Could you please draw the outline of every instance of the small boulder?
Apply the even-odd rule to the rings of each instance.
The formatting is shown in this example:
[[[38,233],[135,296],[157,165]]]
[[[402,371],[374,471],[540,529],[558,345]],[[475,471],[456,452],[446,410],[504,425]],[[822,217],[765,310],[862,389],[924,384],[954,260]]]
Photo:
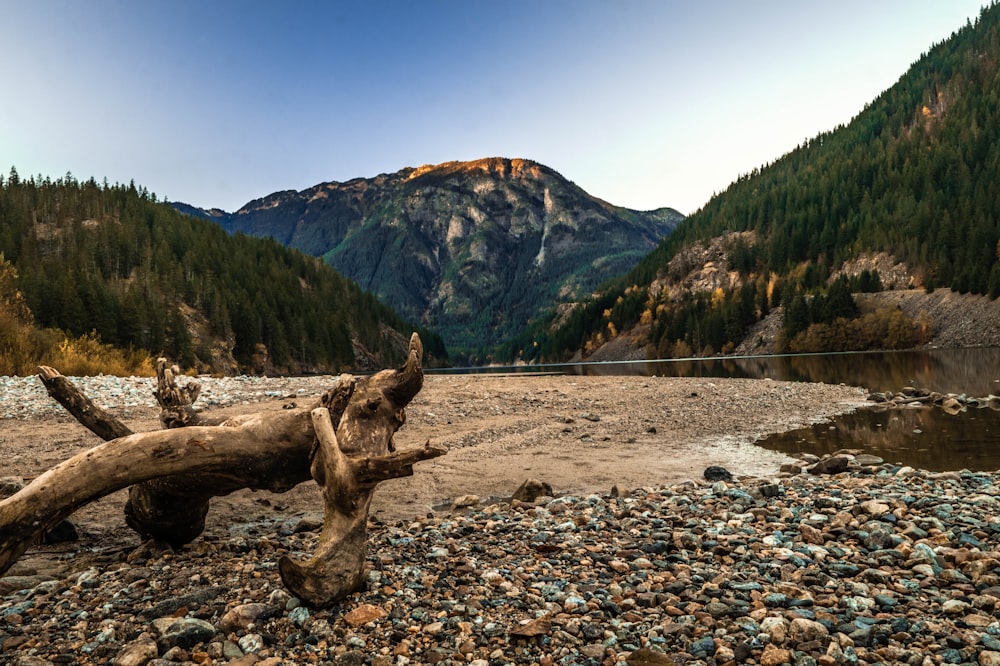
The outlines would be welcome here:
[[[246,603],[234,607],[227,612],[218,623],[219,631],[226,634],[246,628],[252,623],[258,623],[264,620],[280,615],[282,611],[278,606],[264,603]]]
[[[533,503],[538,497],[547,496],[552,496],[553,492],[551,485],[536,479],[526,479],[512,496],[512,500],[516,500],[527,503]]]
[[[188,650],[201,643],[207,644],[216,633],[215,627],[206,621],[196,618],[187,617],[174,620],[157,641],[157,647],[162,653],[174,647],[179,647]]]
[[[850,460],[847,456],[835,456],[823,459],[807,470],[814,475],[829,475],[841,473],[847,471]]]
[[[726,469],[720,466],[709,466],[704,471],[703,475],[705,480],[712,482],[723,481],[730,481],[733,479],[733,475]]]
[[[480,502],[480,496],[470,494],[468,495],[463,495],[457,498],[452,502],[451,509],[456,510],[478,506]]]
[[[947,414],[954,415],[960,413],[964,408],[961,402],[954,397],[946,397],[941,403],[942,408]]]

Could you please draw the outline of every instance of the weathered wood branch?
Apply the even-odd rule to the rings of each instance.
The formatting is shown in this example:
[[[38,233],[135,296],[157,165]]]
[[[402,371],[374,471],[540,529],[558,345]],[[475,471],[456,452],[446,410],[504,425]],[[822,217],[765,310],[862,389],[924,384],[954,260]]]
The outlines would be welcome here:
[[[326,516],[319,546],[311,559],[301,564],[284,557],[280,563],[281,575],[290,589],[312,605],[327,606],[363,583],[367,517],[373,491],[380,481],[411,474],[414,463],[445,454],[445,449],[431,446],[394,453],[393,435],[405,422],[405,407],[421,389],[423,376],[420,364],[423,350],[418,335],[412,335],[407,362],[397,370],[386,370],[361,381],[344,374],[319,402],[322,408],[235,417],[217,426],[198,425],[119,437],[75,456],[39,476],[21,491],[0,502],[0,575],[44,532],[82,505],[131,485],[128,521],[141,532],[150,526],[173,542],[186,542],[202,531],[209,498],[243,488],[284,491],[311,477],[322,483]],[[111,433],[115,419],[102,410],[87,408],[88,401],[67,400],[74,414],[87,415],[95,432]],[[61,386],[64,394],[80,393],[52,369],[39,369],[44,383]],[[175,393],[160,405],[173,408],[198,392]],[[166,492],[154,484],[166,483]],[[172,379],[175,371],[163,374]]]
[[[178,547],[194,539],[203,531],[211,499],[247,486],[243,479],[206,473],[193,473],[172,477],[151,479],[130,488],[130,497],[124,509],[126,522],[144,538],[154,538]],[[106,441],[133,434],[132,430],[107,411],[97,406],[70,381],[53,368],[41,366],[38,375],[49,394],[83,425]],[[175,382],[180,370],[161,357],[157,363],[157,386],[154,395],[161,407],[160,421],[167,429],[191,425],[218,425],[222,420],[204,419],[192,408],[201,386],[195,381],[181,387]],[[262,482],[251,479],[252,487],[260,487]]]
[[[373,485],[391,479],[413,476],[413,465],[419,462],[437,457],[447,453],[447,448],[433,445],[428,441],[420,448],[397,451],[387,456],[349,459],[354,471],[355,477],[360,485]]]
[[[200,383],[193,380],[189,381],[183,386],[179,386],[176,381],[176,377],[182,373],[177,365],[170,366],[166,358],[158,358],[156,363],[157,377],[157,388],[154,394],[161,409],[160,420],[164,427],[168,429],[193,425],[200,425],[201,418],[192,406],[200,393],[201,387]]]
[[[238,467],[224,474],[205,472],[192,472],[152,479],[129,488],[129,499],[124,508],[126,523],[143,537],[163,541],[176,548],[196,539],[203,531],[212,498],[226,495],[242,488],[261,489],[282,492],[310,479],[310,465],[315,439],[307,408],[266,415],[242,415],[222,422],[219,427],[238,427],[251,426],[266,432],[266,438],[287,440],[293,448],[289,452],[289,460],[281,463],[287,470],[288,476],[273,477],[268,465],[251,465],[240,462]],[[327,391],[318,403],[327,405],[339,421],[355,388],[356,379],[349,375],[342,375],[331,389]]]
[[[161,476],[196,472],[216,474],[220,478],[239,478],[248,485],[278,490],[289,488],[304,480],[305,458],[313,437],[307,414],[301,414],[286,425],[292,436],[274,439],[269,432],[251,427],[218,427],[204,426],[136,434],[110,441],[78,454],[40,475],[23,489],[0,503],[0,573],[6,571],[36,538],[83,505],[120,489]]]
[[[446,448],[431,446],[429,442],[422,448],[380,456],[348,456],[344,454],[327,409],[320,408],[312,411],[312,418],[319,445],[318,466],[314,461],[313,476],[322,485],[325,504],[324,525],[316,551],[310,559],[301,563],[286,556],[279,559],[279,571],[287,588],[308,604],[321,607],[329,605],[364,586],[367,536],[367,521],[370,504],[376,485],[381,481],[411,475],[413,463],[446,454]],[[380,448],[379,442],[369,442],[368,450]]]
[[[392,439],[394,432],[406,422],[404,408],[422,387],[423,377],[420,362],[423,349],[415,333],[411,339],[408,360],[394,375],[391,371],[379,372],[357,388],[336,427],[326,409],[312,410],[311,417],[318,443],[311,469],[314,479],[322,485],[325,505],[324,524],[316,551],[308,561],[298,562],[286,556],[279,559],[279,571],[286,587],[308,604],[321,607],[330,605],[363,586],[368,516],[372,496],[380,474],[390,478],[406,469],[410,457],[401,458],[389,456],[394,450]],[[424,459],[443,454],[443,450],[424,447]]]
[[[74,385],[71,381],[49,366],[39,366],[38,375],[49,395],[58,402],[83,425],[103,439],[110,440],[132,434],[132,430],[114,416],[95,404]]]

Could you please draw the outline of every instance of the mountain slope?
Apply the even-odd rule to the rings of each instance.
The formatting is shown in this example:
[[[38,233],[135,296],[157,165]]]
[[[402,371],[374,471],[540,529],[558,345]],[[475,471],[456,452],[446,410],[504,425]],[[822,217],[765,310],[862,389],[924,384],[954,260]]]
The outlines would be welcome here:
[[[403,316],[438,331],[450,348],[485,349],[523,330],[529,321],[557,303],[571,301],[590,293],[599,283],[631,268],[683,218],[671,209],[641,212],[616,207],[591,196],[549,168],[527,160],[492,158],[407,169],[369,179],[324,183],[300,192],[282,191],[249,203],[234,214],[210,216],[231,232],[270,237],[283,244],[323,258],[335,268],[375,294]]]
[[[16,286],[31,314],[17,319],[80,336],[95,331],[104,343],[166,355],[183,365],[206,371],[335,371],[393,364],[402,358],[411,328],[393,312],[321,262],[269,240],[230,236],[217,225],[182,214],[132,185],[103,186],[70,178],[54,181],[21,180],[14,169],[6,179],[0,177],[0,253],[18,274]],[[440,358],[443,353],[439,338],[424,332],[427,349]]]
[[[1000,7],[993,5],[946,41],[931,48],[898,82],[859,113],[849,124],[821,134],[773,163],[740,178],[689,218],[634,269],[560,327],[545,335],[543,355],[558,359],[607,338],[609,322],[619,331],[645,326],[643,334],[653,353],[666,353],[680,341],[693,352],[739,342],[749,325],[780,303],[824,292],[848,261],[885,253],[908,270],[911,287],[950,287],[958,291],[1000,296],[1000,265],[997,261],[997,243],[1000,238],[1000,75]],[[712,269],[732,277],[716,294],[695,290],[677,292],[670,265],[693,248],[715,243],[728,245],[724,260],[714,262]],[[848,272],[846,276],[857,282],[861,275]]]

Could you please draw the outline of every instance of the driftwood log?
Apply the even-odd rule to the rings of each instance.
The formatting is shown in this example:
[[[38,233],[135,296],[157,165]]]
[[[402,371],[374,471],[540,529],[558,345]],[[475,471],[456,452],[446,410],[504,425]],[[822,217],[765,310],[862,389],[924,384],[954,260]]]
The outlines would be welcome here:
[[[49,392],[88,428],[108,441],[69,459],[39,476],[18,493],[0,502],[0,574],[7,570],[39,536],[82,505],[131,485],[126,511],[126,522],[144,537],[156,537],[178,546],[195,538],[202,532],[211,499],[244,488],[284,491],[312,477],[323,486],[325,521],[315,555],[303,564],[284,557],[278,566],[286,587],[313,606],[326,606],[357,589],[363,583],[368,509],[375,486],[381,481],[412,474],[413,463],[443,455],[447,450],[427,444],[420,448],[395,453],[392,436],[405,422],[405,407],[422,388],[422,342],[413,334],[404,366],[359,379],[343,374],[315,405],[271,414],[252,414],[231,418],[217,425],[204,425],[191,406],[198,388],[176,388],[174,369],[158,363],[158,396],[165,430],[136,434],[83,396],[71,383],[51,368],[41,368],[39,375]]]

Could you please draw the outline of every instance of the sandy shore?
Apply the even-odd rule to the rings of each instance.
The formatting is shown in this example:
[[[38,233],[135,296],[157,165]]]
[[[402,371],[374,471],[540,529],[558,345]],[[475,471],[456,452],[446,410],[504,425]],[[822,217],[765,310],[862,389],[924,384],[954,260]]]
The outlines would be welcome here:
[[[719,464],[739,476],[772,476],[786,457],[751,445],[762,436],[811,424],[851,410],[864,402],[864,391],[853,387],[760,380],[638,377],[440,375],[427,377],[424,388],[407,409],[407,422],[396,436],[398,449],[421,445],[427,440],[450,447],[447,456],[419,464],[413,477],[380,484],[371,515],[386,521],[420,518],[464,495],[507,498],[528,477],[550,483],[556,494],[609,491],[615,485],[622,491],[701,478],[704,468]],[[5,474],[31,478],[100,440],[66,415],[0,420],[0,454],[5,462]],[[273,520],[278,514],[292,516],[323,511],[318,486],[306,483],[285,494],[243,491],[214,501],[205,534],[222,534],[234,523]],[[123,490],[77,512],[73,520],[81,527],[82,541],[55,549],[38,549],[35,557],[64,559],[66,551],[111,552],[137,545],[139,538],[124,525],[121,510],[126,496]],[[121,417],[136,431],[158,429],[156,408],[130,407]],[[294,402],[304,408],[323,388],[314,378],[304,389],[281,379],[273,380],[275,389],[289,395],[299,392]],[[291,398],[205,410],[226,415],[286,408]],[[267,395],[257,385],[251,400]],[[106,405],[115,412],[113,396]]]
[[[769,434],[805,426],[851,410],[865,402],[864,390],[852,387],[735,379],[552,376],[536,377],[429,377],[424,389],[408,410],[408,423],[396,438],[400,447],[419,445],[428,439],[449,446],[448,456],[424,463],[416,476],[387,491],[376,510],[403,514],[408,506],[422,512],[427,506],[469,493],[489,497],[508,497],[525,478],[533,477],[551,484],[556,493],[602,492],[616,485],[621,491],[700,478],[706,466],[720,465],[739,475],[773,475],[786,457],[751,445],[754,441]]]

